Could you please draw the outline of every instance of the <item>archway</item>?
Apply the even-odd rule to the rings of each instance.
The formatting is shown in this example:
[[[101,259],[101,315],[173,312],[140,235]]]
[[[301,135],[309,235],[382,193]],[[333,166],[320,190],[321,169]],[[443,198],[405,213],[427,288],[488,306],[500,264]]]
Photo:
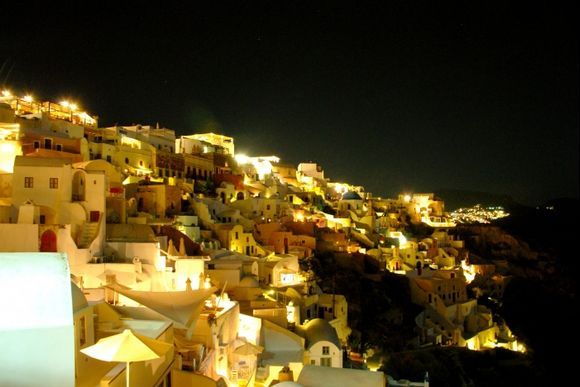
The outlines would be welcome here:
[[[236,196],[236,200],[244,200],[244,193],[242,192],[238,192]]]

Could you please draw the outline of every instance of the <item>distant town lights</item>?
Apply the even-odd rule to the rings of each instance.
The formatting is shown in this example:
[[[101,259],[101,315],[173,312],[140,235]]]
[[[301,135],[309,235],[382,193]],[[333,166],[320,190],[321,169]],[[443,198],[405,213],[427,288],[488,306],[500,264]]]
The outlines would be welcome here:
[[[2,92],[2,96],[8,98],[12,96],[12,94],[9,90],[5,89]]]
[[[29,102],[29,103],[33,102],[34,99],[33,99],[32,95],[28,94],[26,95],[22,98],[25,102]]]

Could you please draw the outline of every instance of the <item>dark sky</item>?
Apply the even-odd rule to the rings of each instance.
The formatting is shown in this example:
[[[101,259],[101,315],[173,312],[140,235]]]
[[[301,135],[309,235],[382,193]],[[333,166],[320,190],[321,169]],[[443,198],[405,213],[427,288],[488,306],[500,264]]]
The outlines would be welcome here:
[[[528,205],[553,197],[578,197],[578,43],[574,9],[559,5],[543,8],[507,6],[503,3],[468,1],[443,8],[439,5],[321,6],[317,3],[241,2],[221,7],[173,8],[164,3],[144,7],[144,2],[85,9],[61,2],[62,10],[2,9],[5,14],[0,41],[0,84],[21,92],[30,90],[36,96],[57,101],[65,97],[78,100],[89,112],[99,115],[101,125],[143,123],[167,126],[182,134],[213,130],[235,137],[237,150],[254,155],[275,154],[292,163],[311,160],[322,164],[328,177],[363,185],[376,195],[393,195],[404,190],[423,191],[451,188],[509,194]]]

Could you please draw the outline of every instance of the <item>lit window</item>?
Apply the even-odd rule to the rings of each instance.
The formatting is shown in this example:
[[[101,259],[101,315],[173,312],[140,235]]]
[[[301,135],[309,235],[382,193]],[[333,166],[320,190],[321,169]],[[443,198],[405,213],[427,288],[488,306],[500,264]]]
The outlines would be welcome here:
[[[294,274],[292,273],[282,273],[281,276],[281,282],[284,284],[289,284],[294,283]]]
[[[85,318],[86,317],[82,316],[79,321],[79,343],[81,347],[86,343],[86,325]]]
[[[330,354],[329,350],[329,346],[324,346],[323,345],[322,350],[323,355],[328,355]]]
[[[34,181],[33,177],[25,177],[24,180],[24,188],[33,188],[34,184],[33,181]]]
[[[58,189],[58,178],[49,178],[49,188],[54,189]]]

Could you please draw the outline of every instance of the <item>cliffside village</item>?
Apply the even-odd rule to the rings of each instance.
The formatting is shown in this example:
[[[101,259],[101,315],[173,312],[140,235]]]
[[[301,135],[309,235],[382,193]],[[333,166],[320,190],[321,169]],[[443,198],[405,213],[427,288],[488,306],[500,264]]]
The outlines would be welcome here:
[[[316,252],[362,253],[372,258],[380,269],[408,277],[413,302],[424,309],[416,318],[417,346],[452,345],[477,350],[501,346],[512,350],[524,350],[505,326],[498,325],[489,309],[468,296],[466,285],[477,274],[492,278],[490,289],[483,289],[491,298],[500,295],[508,279],[496,273],[493,266],[472,264],[464,243],[453,236],[454,223],[444,211],[444,202],[432,194],[403,194],[391,199],[375,197],[362,187],[330,180],[321,165],[310,161],[290,166],[275,156],[253,156],[236,153],[234,138],[210,132],[178,136],[170,129],[144,125],[99,127],[97,119],[70,102],[35,102],[30,96],[18,97],[5,90],[0,96],[0,276],[6,299],[1,301],[2,385],[35,385],[30,380],[40,374],[46,385],[77,386],[123,386],[128,365],[133,386],[269,386],[274,384],[312,386],[343,385],[384,386],[388,376],[364,364],[365,354],[359,354],[360,368],[343,368],[345,360],[357,361],[349,348],[348,300],[343,295],[323,293],[305,262]],[[129,363],[99,361],[80,351],[126,329],[171,345],[160,358]],[[433,234],[419,240],[403,233],[408,224],[431,226]],[[389,385],[426,385],[426,381],[405,384],[389,379]]]

